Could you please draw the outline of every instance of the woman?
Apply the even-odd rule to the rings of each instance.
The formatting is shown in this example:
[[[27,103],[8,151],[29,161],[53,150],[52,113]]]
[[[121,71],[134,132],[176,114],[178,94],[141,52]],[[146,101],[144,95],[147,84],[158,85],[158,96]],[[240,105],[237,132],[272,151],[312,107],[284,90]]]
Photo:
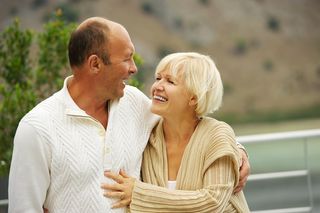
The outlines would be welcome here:
[[[114,190],[106,192],[106,196],[123,198],[114,206],[118,207],[124,205],[131,201],[130,208],[131,212],[240,212],[249,212],[243,191],[233,195],[233,190],[238,184],[240,156],[236,145],[234,132],[228,124],[209,117],[204,116],[215,111],[220,107],[222,101],[223,87],[219,72],[210,57],[195,53],[173,53],[162,59],[157,67],[155,75],[156,80],[151,89],[152,101],[151,111],[161,116],[161,120],[153,131],[148,144],[144,152],[142,168],[142,182],[129,177],[122,172],[120,176],[110,173],[105,174],[114,179],[119,184],[101,186],[106,190]]]

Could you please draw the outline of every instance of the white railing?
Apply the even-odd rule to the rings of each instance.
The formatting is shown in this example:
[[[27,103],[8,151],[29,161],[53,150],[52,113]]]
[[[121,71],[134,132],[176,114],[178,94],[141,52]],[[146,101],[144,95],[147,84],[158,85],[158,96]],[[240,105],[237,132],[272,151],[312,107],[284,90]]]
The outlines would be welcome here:
[[[252,213],[297,213],[312,212],[313,204],[313,198],[311,178],[310,171],[308,164],[308,157],[307,140],[316,137],[320,137],[320,129],[312,129],[310,130],[296,131],[264,134],[241,136],[237,137],[237,141],[242,144],[261,143],[267,143],[276,141],[287,140],[291,140],[302,139],[304,144],[304,154],[306,165],[305,170],[300,170],[277,172],[273,172],[258,174],[251,174],[248,179],[248,181],[270,180],[271,179],[286,178],[305,176],[307,179],[309,199],[309,206],[297,207],[293,208],[273,209],[264,210],[256,211],[252,211]]]
[[[8,200],[6,199],[4,200],[0,200],[0,206],[8,205]]]
[[[305,139],[315,137],[319,137],[320,135],[320,129],[312,129],[308,130],[295,131],[285,132],[274,133],[262,134],[244,136],[241,136],[237,137],[237,141],[242,144],[252,143],[267,142],[282,140],[293,139]]]

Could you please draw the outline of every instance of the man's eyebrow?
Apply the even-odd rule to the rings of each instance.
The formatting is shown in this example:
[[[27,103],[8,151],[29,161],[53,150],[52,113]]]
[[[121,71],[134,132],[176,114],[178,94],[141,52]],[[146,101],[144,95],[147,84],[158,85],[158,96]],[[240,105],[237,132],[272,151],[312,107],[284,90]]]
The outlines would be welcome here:
[[[125,57],[131,57],[135,54],[133,53],[135,52],[131,51],[127,53],[126,52]]]

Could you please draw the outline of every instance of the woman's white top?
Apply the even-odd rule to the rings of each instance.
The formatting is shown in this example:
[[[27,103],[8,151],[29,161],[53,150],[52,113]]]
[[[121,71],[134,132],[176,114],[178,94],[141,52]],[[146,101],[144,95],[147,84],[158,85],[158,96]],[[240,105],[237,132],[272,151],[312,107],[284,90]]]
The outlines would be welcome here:
[[[175,190],[176,188],[176,181],[172,181],[168,180],[167,187],[169,189]]]

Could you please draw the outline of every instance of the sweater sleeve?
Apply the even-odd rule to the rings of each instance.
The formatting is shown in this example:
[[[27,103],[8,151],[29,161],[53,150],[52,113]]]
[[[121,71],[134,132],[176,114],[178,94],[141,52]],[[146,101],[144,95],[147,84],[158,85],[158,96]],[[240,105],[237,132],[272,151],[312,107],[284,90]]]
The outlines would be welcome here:
[[[19,125],[14,140],[14,147],[9,178],[9,212],[13,213],[20,212],[26,212],[30,213],[37,212],[43,212],[42,208],[45,201],[47,191],[50,181],[49,169],[50,157],[48,145],[41,138],[34,129],[34,127],[27,123],[22,121]]]
[[[233,190],[235,180],[234,167],[234,159],[230,156],[224,156],[213,162],[204,174],[204,188],[195,191],[179,190],[173,190],[137,181],[134,188],[130,207],[132,212],[186,212],[204,212],[202,213],[222,212],[228,204]]]

